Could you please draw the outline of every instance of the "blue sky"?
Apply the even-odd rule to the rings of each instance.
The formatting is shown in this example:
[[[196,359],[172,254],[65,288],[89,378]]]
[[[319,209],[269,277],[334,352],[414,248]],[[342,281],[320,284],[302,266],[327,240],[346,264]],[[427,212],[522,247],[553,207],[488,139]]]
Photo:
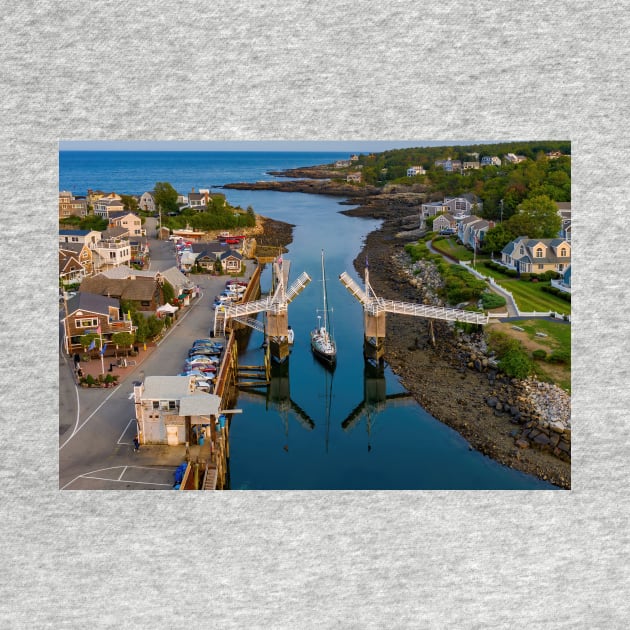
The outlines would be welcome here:
[[[92,141],[88,140],[74,141],[64,140],[59,142],[59,150],[108,151],[217,151],[285,151],[308,152],[380,152],[397,148],[425,146],[445,146],[490,143],[499,141],[455,140],[427,141],[423,140],[392,141],[376,140],[338,141]]]

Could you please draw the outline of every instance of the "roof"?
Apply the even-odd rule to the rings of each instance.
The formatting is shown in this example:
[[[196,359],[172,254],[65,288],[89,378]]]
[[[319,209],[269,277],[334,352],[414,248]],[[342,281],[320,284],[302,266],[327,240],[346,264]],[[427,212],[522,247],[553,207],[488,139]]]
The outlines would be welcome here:
[[[211,242],[199,243],[192,242],[192,250],[194,253],[215,252],[219,253],[230,248],[227,244],[216,241],[209,241]]]
[[[194,377],[184,376],[147,376],[144,381],[144,386],[141,399],[164,400],[178,400],[191,394],[193,387],[192,382]]]
[[[571,211],[571,202],[554,202],[559,210]]]
[[[96,204],[109,207],[110,206],[124,206],[123,202],[121,200],[109,198],[101,198],[95,202]]]
[[[185,396],[180,399],[180,415],[184,416],[219,415],[219,411],[221,399],[217,395],[200,392]]]
[[[194,264],[195,261],[199,255],[192,252],[184,251],[186,252],[183,252],[180,259],[180,263],[183,264]]]
[[[464,225],[468,225],[472,223],[474,223],[478,221],[482,221],[483,220],[479,217],[475,215],[471,215],[462,220],[461,224]]]
[[[175,288],[192,288],[195,284],[187,277],[175,266],[174,266],[164,271],[160,272],[162,277],[166,280]]]
[[[60,229],[59,231],[59,235],[62,236],[85,236],[89,234],[93,230],[80,230],[64,229]]]
[[[109,238],[116,238],[128,234],[129,230],[128,228],[120,227],[109,227],[104,231],[102,233],[102,240],[105,240]]]
[[[142,301],[152,300],[156,291],[156,279],[148,277],[135,277],[123,279],[117,278],[109,278],[102,273],[95,276],[84,279],[80,286],[82,291],[87,291],[101,295],[112,295],[118,297],[123,300]]]
[[[84,291],[81,291],[67,301],[68,309],[68,314],[70,315],[77,311],[85,311],[98,314],[109,315],[109,307],[119,308],[119,301],[118,299]]]
[[[90,251],[88,247],[82,242],[64,242],[59,244],[59,250],[62,251],[71,252],[75,254],[79,254],[85,249],[88,251]]]
[[[109,216],[110,220],[125,217],[129,215],[131,215],[140,221],[140,217],[134,213],[129,210],[123,210],[121,211],[117,211],[109,213]]]
[[[160,271],[154,270],[135,270],[126,265],[120,265],[102,272],[100,273],[110,279],[126,279],[134,276],[139,277],[155,278]]]
[[[220,257],[221,260],[231,257],[237,258],[238,260],[242,260],[243,256],[239,253],[233,250],[229,250],[227,251],[222,253]]]

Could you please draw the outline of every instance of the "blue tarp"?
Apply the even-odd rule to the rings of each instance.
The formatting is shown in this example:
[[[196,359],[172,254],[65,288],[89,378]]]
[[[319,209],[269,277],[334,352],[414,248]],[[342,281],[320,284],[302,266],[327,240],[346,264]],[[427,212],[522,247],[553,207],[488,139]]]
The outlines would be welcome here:
[[[181,482],[185,473],[187,467],[187,463],[183,463],[178,466],[174,473],[174,478],[175,484],[181,484]]]

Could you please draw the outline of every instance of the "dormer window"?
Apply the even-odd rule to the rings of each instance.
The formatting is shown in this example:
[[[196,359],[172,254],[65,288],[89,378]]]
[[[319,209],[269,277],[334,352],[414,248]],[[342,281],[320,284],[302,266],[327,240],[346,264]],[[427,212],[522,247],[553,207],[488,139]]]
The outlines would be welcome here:
[[[560,251],[560,253],[561,257],[565,257],[567,256],[567,252],[566,248],[562,248]]]
[[[541,247],[537,248],[535,252],[536,258],[542,258],[543,256],[543,251]]]

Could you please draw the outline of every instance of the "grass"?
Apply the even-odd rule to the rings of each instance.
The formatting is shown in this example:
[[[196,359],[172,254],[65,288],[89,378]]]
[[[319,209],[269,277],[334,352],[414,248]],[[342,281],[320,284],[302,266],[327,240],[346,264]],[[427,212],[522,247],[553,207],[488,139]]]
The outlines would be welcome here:
[[[433,248],[458,260],[469,261],[473,261],[473,252],[462,245],[455,242],[454,239],[448,238],[438,240],[434,240],[431,244]]]
[[[563,314],[570,314],[571,310],[570,303],[563,300],[551,294],[546,293],[542,291],[542,286],[550,286],[550,282],[541,282],[535,283],[521,280],[517,278],[510,278],[490,268],[484,264],[478,262],[476,266],[476,270],[486,275],[494,278],[499,285],[512,293],[519,309],[526,312],[540,312],[551,311]]]
[[[530,356],[535,349],[544,349],[549,356],[554,352],[565,352],[570,358],[571,344],[571,326],[566,323],[557,322],[540,319],[524,319],[519,321],[501,322],[495,322],[489,327],[503,332],[507,335],[520,341]],[[533,360],[535,373],[538,379],[555,383],[567,391],[571,392],[571,362],[565,363],[552,363],[546,360]],[[547,337],[536,337],[536,332],[547,333]],[[513,325],[523,328],[523,332],[512,329]]]

